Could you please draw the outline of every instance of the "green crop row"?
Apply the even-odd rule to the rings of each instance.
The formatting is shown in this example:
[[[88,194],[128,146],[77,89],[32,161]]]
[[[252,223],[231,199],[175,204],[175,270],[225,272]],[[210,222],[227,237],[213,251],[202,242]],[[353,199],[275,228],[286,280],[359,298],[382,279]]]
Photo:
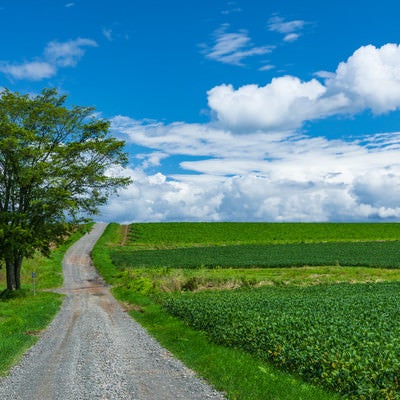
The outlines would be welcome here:
[[[175,246],[182,246],[194,244],[212,245],[231,244],[257,244],[280,243],[356,241],[396,240],[400,240],[400,224],[396,223],[246,223],[223,222],[219,223],[185,223],[141,223],[129,225],[129,237],[128,244],[134,245]]]
[[[168,312],[184,320],[191,326],[206,333],[214,342],[247,351],[259,358],[273,363],[283,369],[300,375],[308,380],[340,393],[347,399],[399,399],[400,359],[400,283],[369,284],[354,285],[344,284],[298,288],[281,288],[273,287],[245,290],[175,294],[163,297],[163,305]]]
[[[159,250],[135,250],[130,247],[116,248],[110,252],[113,263],[120,268],[158,266],[180,268],[194,268],[202,266],[211,268],[220,267],[278,267],[328,265],[357,266],[365,266],[391,268],[400,268],[400,241],[377,242],[353,242],[301,243],[266,245],[241,245],[198,247],[189,247]]]

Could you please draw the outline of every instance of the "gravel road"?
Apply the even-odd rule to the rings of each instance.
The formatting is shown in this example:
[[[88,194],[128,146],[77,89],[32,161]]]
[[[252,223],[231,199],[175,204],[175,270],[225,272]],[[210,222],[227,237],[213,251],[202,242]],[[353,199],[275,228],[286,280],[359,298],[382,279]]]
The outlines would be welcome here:
[[[59,313],[37,343],[25,355],[20,363],[12,369],[9,375],[0,380],[0,398],[7,400],[76,400],[105,399],[172,400],[183,399],[187,400],[224,399],[224,396],[196,377],[194,373],[173,357],[153,339],[146,332],[138,323],[131,319],[112,296],[92,265],[89,254],[93,246],[105,228],[105,224],[96,224],[92,231],[72,246],[66,254],[63,261],[64,277],[64,288],[60,291],[66,295],[63,305]]]

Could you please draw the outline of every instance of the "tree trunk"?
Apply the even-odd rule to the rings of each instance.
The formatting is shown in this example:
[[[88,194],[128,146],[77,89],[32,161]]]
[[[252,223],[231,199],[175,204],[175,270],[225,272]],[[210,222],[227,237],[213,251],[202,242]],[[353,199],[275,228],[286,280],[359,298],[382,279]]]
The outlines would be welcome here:
[[[15,271],[15,288],[18,289],[16,290],[21,289],[21,274],[22,260],[22,256],[18,256],[18,259],[16,260]]]
[[[7,290],[11,291],[15,290],[19,290],[21,287],[21,270],[23,257],[18,255],[13,259],[11,260],[6,260],[6,266],[7,286]]]
[[[12,291],[16,289],[15,274],[15,265],[13,261],[11,260],[6,260],[6,270],[7,286],[7,290]]]
[[[15,279],[14,277],[15,282],[15,286],[16,290],[19,290],[21,287],[21,275],[22,257],[18,255],[14,261],[14,273]]]

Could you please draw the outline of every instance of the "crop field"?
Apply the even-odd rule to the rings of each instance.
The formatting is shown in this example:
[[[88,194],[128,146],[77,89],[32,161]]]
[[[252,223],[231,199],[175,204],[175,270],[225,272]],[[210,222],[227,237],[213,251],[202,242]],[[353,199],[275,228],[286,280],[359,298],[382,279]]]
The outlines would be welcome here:
[[[223,267],[281,267],[329,265],[358,266],[393,268],[400,268],[400,241],[390,241],[388,242],[344,242],[312,243],[296,243],[284,244],[211,246],[201,247],[202,246],[154,250],[116,250],[111,253],[112,260],[117,265],[123,267],[142,267],[161,266],[179,268],[197,268],[201,266],[210,268]]]
[[[272,364],[283,370],[302,377],[307,381],[338,393],[346,399],[400,399],[400,323],[400,224],[322,224],[168,223],[162,224],[135,224],[130,227],[128,239],[125,244],[110,247],[109,256],[118,273],[119,282],[125,282],[126,287],[155,297],[165,310],[206,335],[214,342],[230,348],[244,350],[255,358]],[[176,284],[178,279],[185,280],[181,285]],[[224,282],[219,287],[214,281]],[[175,281],[168,286],[167,279]]]
[[[163,223],[159,224],[150,223],[130,225],[128,245],[111,251],[111,257],[115,265],[121,267],[143,267],[156,266],[180,268],[197,268],[201,266],[210,268],[221,267],[281,267],[329,265],[381,267],[386,268],[400,268],[400,224],[374,224],[350,223],[346,224],[328,223],[177,223]]]
[[[208,334],[213,341],[230,347],[244,349],[261,359],[270,361],[281,368],[299,374],[312,382],[322,384],[325,388],[342,393],[346,398],[363,399],[399,399],[400,343],[400,326],[398,319],[400,312],[400,283],[368,285],[352,285],[346,284],[300,288],[262,288],[250,290],[188,293],[169,296],[164,299],[164,307],[172,314],[186,321],[193,327]]]
[[[159,247],[189,246],[198,244],[205,245],[252,244],[262,244],[328,242],[387,241],[400,240],[400,224],[394,223],[296,223],[143,223],[129,225],[129,244],[133,244],[137,247]]]

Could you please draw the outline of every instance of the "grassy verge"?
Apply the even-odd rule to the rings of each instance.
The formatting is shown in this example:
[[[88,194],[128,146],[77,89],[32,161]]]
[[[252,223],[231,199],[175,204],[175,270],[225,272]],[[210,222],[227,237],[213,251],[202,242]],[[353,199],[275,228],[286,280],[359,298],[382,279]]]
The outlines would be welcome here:
[[[17,292],[13,292],[9,298],[0,301],[0,376],[5,375],[12,365],[16,364],[25,351],[37,341],[40,333],[51,321],[61,306],[62,296],[58,294],[44,291],[42,290],[56,287],[62,285],[62,269],[61,264],[63,256],[68,247],[81,236],[81,232],[77,232],[70,237],[68,241],[52,252],[49,259],[38,255],[33,259],[24,260],[21,277],[23,289]],[[0,292],[4,289],[5,271],[0,269]],[[33,294],[32,277],[32,272],[36,272],[36,295]]]
[[[37,341],[39,332],[44,329],[52,319],[60,307],[62,301],[62,297],[54,293],[39,292],[35,297],[30,292],[24,291],[25,297],[20,296],[6,301],[0,301],[0,375],[4,375],[9,369],[13,365],[18,361],[25,351]]]
[[[255,400],[282,399],[311,400],[338,399],[336,396],[304,382],[299,378],[282,372],[240,350],[234,350],[211,343],[204,334],[189,328],[186,324],[178,319],[172,317],[161,308],[152,297],[138,293],[137,287],[130,288],[125,275],[112,264],[109,254],[109,248],[120,243],[122,234],[122,227],[113,224],[109,226],[104,234],[95,247],[92,254],[95,265],[106,280],[114,285],[113,294],[130,309],[130,314],[139,322],[164,346],[207,380],[217,389],[225,392],[230,399],[250,399]],[[144,279],[143,284],[145,288],[148,281]]]

